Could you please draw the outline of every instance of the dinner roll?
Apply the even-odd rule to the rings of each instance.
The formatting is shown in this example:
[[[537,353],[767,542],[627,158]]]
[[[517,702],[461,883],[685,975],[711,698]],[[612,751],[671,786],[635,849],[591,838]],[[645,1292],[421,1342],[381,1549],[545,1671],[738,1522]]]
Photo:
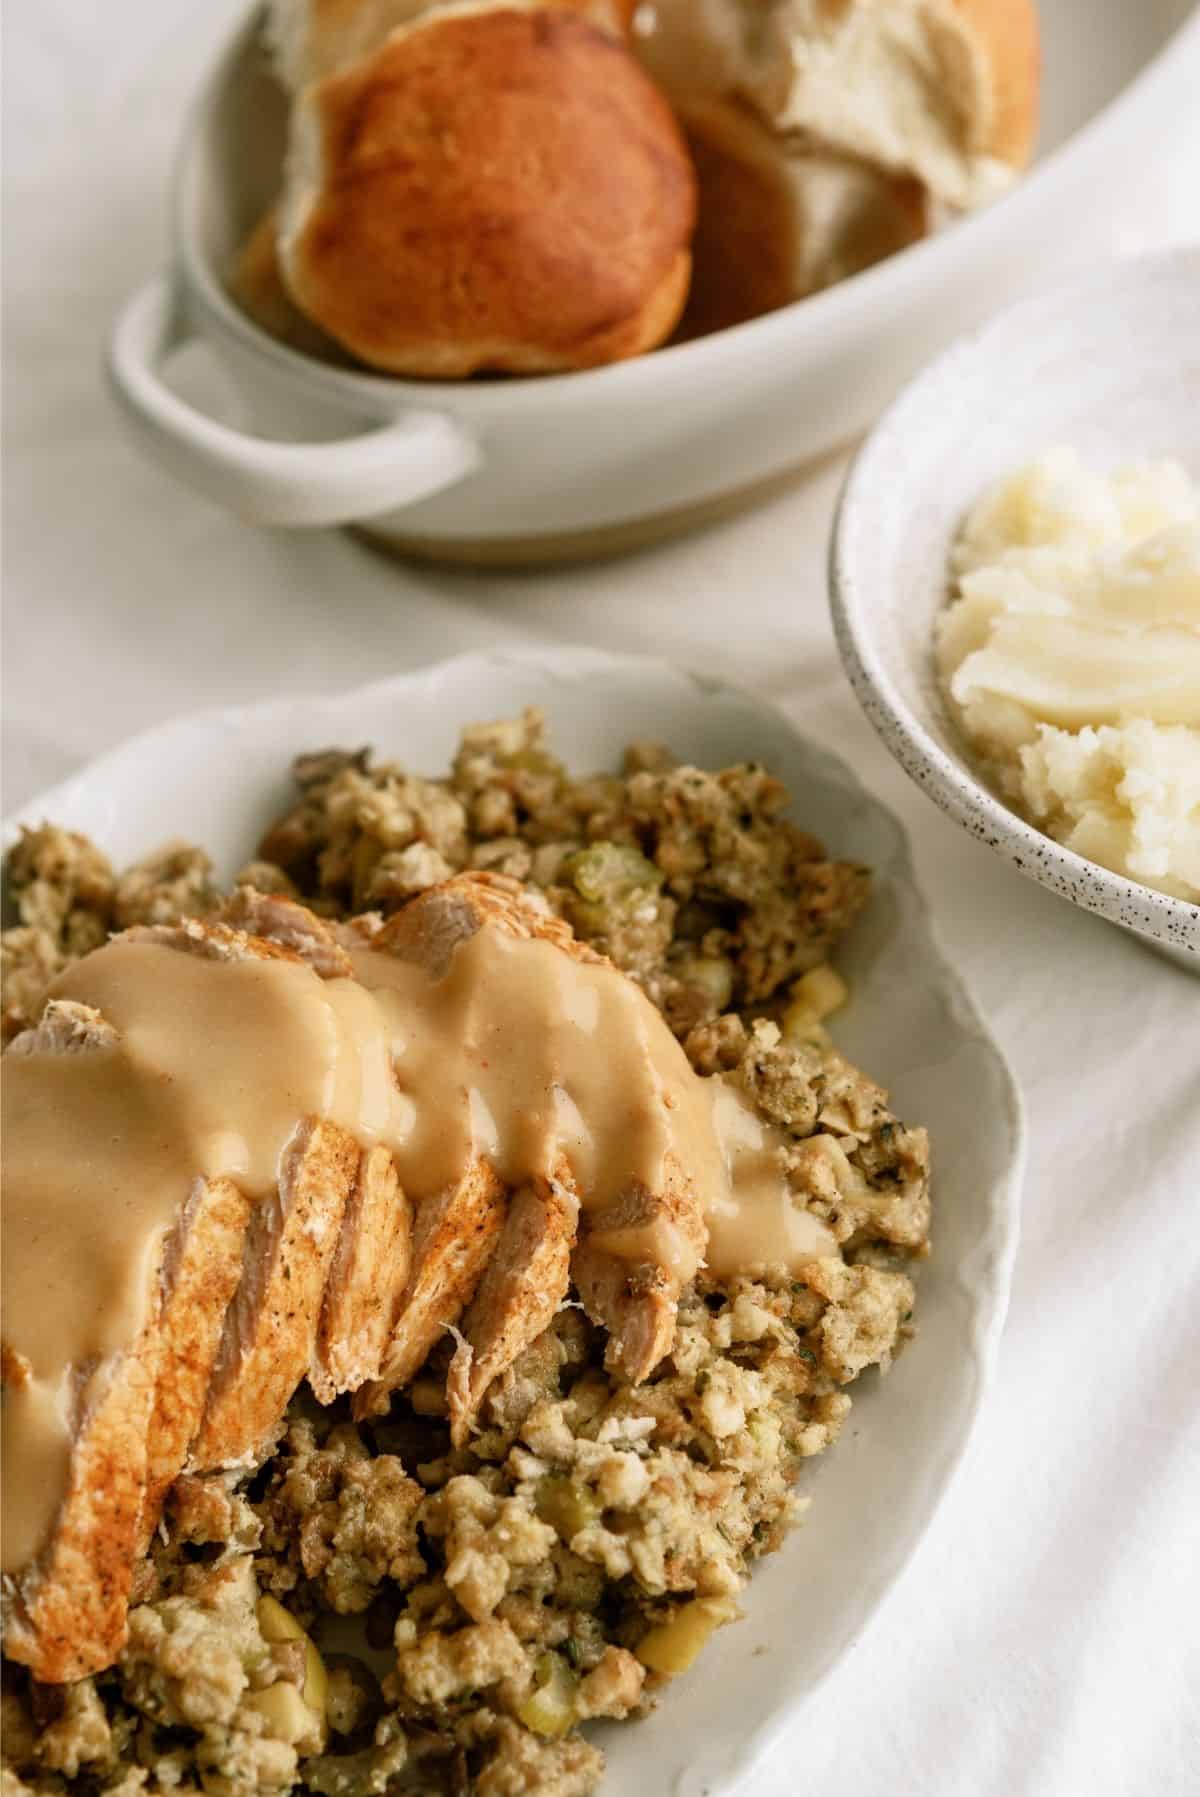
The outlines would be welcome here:
[[[687,294],[697,186],[686,145],[668,104],[623,44],[567,10],[504,1],[439,8],[394,32],[374,53],[299,94],[293,106],[279,235],[280,264],[290,293],[308,317],[363,361],[394,373],[452,379],[482,370],[526,373],[571,370],[632,356],[660,344],[673,330]]]
[[[252,321],[274,338],[303,353],[319,356],[338,355],[337,347],[298,309],[284,284],[279,266],[277,244],[277,210],[273,206],[263,216],[238,249],[228,276],[227,285],[229,293]]]
[[[977,205],[1008,184],[1029,159],[1036,131],[1040,66],[1038,22],[1033,0],[760,0],[753,32],[746,28],[745,14],[726,0],[654,0],[639,54],[676,100],[708,90],[742,94],[773,129],[802,135],[837,152],[922,181],[938,200],[958,208]]]
[[[280,80],[293,92],[348,65],[378,47],[393,30],[434,9],[445,0],[268,0],[266,19],[267,39]],[[546,0],[547,5],[562,5],[618,36],[627,36],[636,0]]]
[[[827,153],[795,148],[769,130],[743,102],[710,98],[683,108],[680,114],[699,179],[699,218],[692,247],[693,271],[690,293],[678,335],[686,338],[740,323],[833,284],[919,239],[930,227],[928,199],[920,183]]]

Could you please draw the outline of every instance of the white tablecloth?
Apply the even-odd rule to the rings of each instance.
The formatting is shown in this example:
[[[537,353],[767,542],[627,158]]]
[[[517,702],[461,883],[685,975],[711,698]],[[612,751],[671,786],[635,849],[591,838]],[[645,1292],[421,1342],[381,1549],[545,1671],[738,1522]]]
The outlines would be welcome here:
[[[917,1557],[862,1639],[796,1719],[788,1749],[756,1785],[762,1797],[816,1790],[849,1797],[918,1793],[923,1797],[1177,1797],[1200,1788],[1200,984],[1009,870],[945,820],[896,768],[861,718],[838,667],[825,608],[822,554],[840,463],[747,517],[634,559],[567,573],[499,577],[401,568],[342,536],[249,532],[137,459],[118,436],[99,379],[99,346],[120,298],[164,257],[164,175],[182,104],[237,5],[131,0],[93,10],[41,0],[11,10],[6,74],[5,809],[134,729],[184,710],[287,691],[330,690],[468,648],[545,638],[652,652],[735,677],[769,695],[851,761],[906,822],[947,949],[969,976],[1026,1092],[1032,1138],[1022,1244],[1001,1364],[966,1464]],[[1200,236],[1200,118],[1194,141],[1163,146],[1162,165],[1146,176],[1145,241]]]

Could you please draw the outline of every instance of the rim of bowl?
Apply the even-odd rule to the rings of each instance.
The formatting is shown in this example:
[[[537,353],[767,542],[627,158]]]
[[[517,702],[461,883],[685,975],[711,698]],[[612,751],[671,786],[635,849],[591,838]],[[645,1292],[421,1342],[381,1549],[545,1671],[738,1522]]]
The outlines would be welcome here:
[[[1200,53],[1200,13],[1183,19],[1119,92],[988,207],[822,292],[797,300],[771,313],[684,344],[669,345],[642,356],[598,368],[550,375],[508,377],[492,382],[417,380],[336,367],[283,345],[252,323],[233,302],[200,242],[193,185],[199,179],[200,153],[208,116],[237,62],[260,41],[263,6],[256,0],[227,39],[188,110],[174,165],[171,187],[172,249],[189,294],[214,322],[260,360],[292,375],[311,390],[355,401],[369,413],[394,414],[400,405],[427,409],[435,403],[462,415],[490,417],[535,394],[543,407],[554,410],[584,396],[617,400],[649,375],[660,388],[713,379],[719,371],[732,373],[743,346],[752,340],[765,353],[795,349],[797,333],[816,343],[836,320],[845,328],[873,309],[878,294],[890,290],[893,300],[937,284],[937,273],[956,254],[967,260],[1070,176],[1077,162],[1116,135],[1185,57],[1190,46]]]
[[[944,385],[947,369],[987,358],[992,338],[1024,319],[1029,342],[1036,342],[1038,316],[1078,299],[1086,302],[1100,289],[1109,292],[1184,270],[1192,286],[1200,287],[1200,245],[1184,245],[1113,260],[1071,277],[1001,310],[983,326],[958,338],[930,362],[906,385],[880,418],[848,469],[835,510],[829,543],[828,590],[835,635],[845,671],[869,722],[910,777],[947,813],[1026,875],[1087,909],[1159,941],[1196,953],[1200,972],[1200,907],[1102,867],[1032,826],[993,792],[984,780],[948,755],[896,688],[875,645],[870,602],[858,575],[859,543],[873,536],[874,492],[886,472],[892,440],[909,432],[913,413],[919,418],[927,390]]]

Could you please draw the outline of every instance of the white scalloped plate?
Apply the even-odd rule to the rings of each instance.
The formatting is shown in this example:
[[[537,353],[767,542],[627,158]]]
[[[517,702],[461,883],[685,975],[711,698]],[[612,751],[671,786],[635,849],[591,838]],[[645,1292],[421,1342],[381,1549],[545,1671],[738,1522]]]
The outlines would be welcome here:
[[[463,724],[537,704],[547,711],[554,744],[576,770],[610,766],[630,738],[655,736],[700,765],[763,760],[790,785],[798,819],[837,852],[875,869],[874,897],[838,960],[852,987],[852,1001],[836,1021],[837,1042],[889,1087],[901,1115],[929,1125],[936,1159],[934,1255],[919,1275],[918,1336],[887,1377],[862,1380],[851,1426],[835,1450],[810,1466],[813,1508],[781,1552],[761,1564],[745,1601],[745,1620],[719,1634],[691,1674],[676,1682],[647,1722],[602,1729],[610,1766],[604,1797],[751,1793],[755,1763],[783,1740],[797,1709],[865,1625],[916,1547],[966,1447],[1003,1326],[1016,1241],[1024,1135],[1019,1097],[1007,1064],[935,941],[902,828],[837,759],[800,737],[783,717],[743,692],[648,661],[574,650],[526,650],[457,660],[332,698],[287,699],[176,720],[135,738],[24,808],[4,829],[46,818],[92,835],[120,863],[175,834],[207,845],[226,877],[249,854],[260,829],[288,796],[288,759],[303,748],[368,744],[427,773],[445,768]]]

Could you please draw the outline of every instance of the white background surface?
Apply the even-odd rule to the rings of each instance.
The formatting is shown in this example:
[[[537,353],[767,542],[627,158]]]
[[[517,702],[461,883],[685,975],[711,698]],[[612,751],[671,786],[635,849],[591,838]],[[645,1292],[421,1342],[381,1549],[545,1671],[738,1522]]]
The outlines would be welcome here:
[[[734,523],[633,559],[579,571],[499,577],[405,569],[342,537],[249,533],[136,460],[118,436],[97,373],[100,345],[120,298],[164,257],[164,176],[183,103],[237,8],[231,1],[128,0],[96,10],[44,0],[10,10],[5,101],[5,810],[136,728],[181,711],[281,692],[328,691],[464,649],[539,638],[653,652],[743,681],[783,704],[806,731],[834,746],[905,820],[946,947],[969,976],[1025,1090],[1031,1135],[1023,1240],[999,1374],[967,1464],[916,1559],[856,1649],[796,1718],[790,1749],[757,1784],[756,1795],[979,1797],[1173,1797],[1200,1787],[1200,986],[1098,920],[1075,912],[972,844],[905,780],[862,721],[837,665],[824,604],[823,549],[841,464],[821,468],[785,497]],[[1113,222],[1121,246],[1200,237],[1200,115],[1191,139],[1162,144],[1136,217]]]

